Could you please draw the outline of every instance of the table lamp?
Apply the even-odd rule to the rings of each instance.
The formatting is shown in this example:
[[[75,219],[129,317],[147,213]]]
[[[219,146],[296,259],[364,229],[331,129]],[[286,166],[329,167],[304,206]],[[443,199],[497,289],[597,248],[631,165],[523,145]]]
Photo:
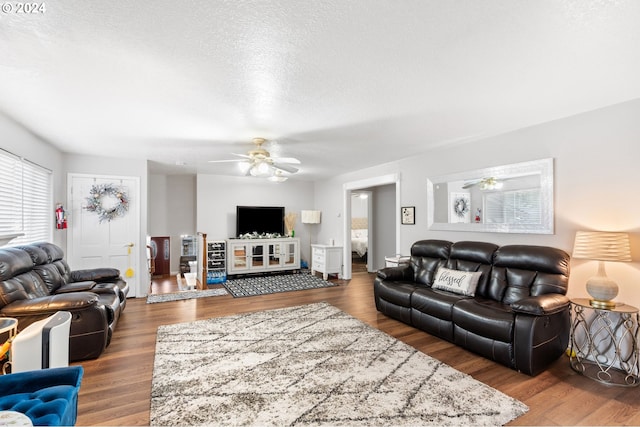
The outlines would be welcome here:
[[[598,273],[587,280],[586,286],[587,292],[593,297],[590,301],[591,306],[598,308],[610,309],[615,307],[615,302],[611,300],[618,294],[618,287],[617,283],[606,275],[604,261],[627,262],[631,261],[629,237],[627,233],[602,232],[598,231],[578,231],[576,234],[573,253],[573,258],[582,259],[599,260]]]

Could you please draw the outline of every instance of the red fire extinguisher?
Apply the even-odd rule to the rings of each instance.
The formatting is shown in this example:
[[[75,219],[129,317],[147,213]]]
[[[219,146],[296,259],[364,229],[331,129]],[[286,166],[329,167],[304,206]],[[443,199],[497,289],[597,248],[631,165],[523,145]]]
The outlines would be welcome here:
[[[66,213],[62,205],[63,204],[57,204],[55,212],[56,220],[56,229],[67,229],[67,218]]]

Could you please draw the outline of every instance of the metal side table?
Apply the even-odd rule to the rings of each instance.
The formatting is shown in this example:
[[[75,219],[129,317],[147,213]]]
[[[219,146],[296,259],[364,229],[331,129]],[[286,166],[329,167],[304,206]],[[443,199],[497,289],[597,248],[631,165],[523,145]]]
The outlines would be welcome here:
[[[571,299],[573,314],[570,342],[570,365],[578,373],[605,384],[631,387],[640,385],[640,361],[638,345],[638,334],[640,317],[638,308],[621,303],[610,309],[598,308],[591,306],[588,298]]]

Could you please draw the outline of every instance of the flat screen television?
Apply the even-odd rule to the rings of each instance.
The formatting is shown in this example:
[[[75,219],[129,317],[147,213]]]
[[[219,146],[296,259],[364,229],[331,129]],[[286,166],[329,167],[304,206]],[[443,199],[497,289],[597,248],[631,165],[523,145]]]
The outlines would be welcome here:
[[[258,234],[271,233],[278,233],[284,236],[284,221],[285,211],[284,207],[248,206],[237,206],[236,215],[236,238],[243,234],[257,232]]]

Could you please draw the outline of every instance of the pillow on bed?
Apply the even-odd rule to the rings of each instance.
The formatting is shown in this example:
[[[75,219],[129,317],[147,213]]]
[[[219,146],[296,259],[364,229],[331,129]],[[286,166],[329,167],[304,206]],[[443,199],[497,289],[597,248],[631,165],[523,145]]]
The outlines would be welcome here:
[[[477,285],[481,275],[481,272],[471,272],[455,270],[440,267],[436,273],[432,287],[434,289],[446,290],[454,293],[469,296],[474,296]]]
[[[356,229],[351,231],[352,239],[366,238],[367,236],[367,230],[360,229]]]

